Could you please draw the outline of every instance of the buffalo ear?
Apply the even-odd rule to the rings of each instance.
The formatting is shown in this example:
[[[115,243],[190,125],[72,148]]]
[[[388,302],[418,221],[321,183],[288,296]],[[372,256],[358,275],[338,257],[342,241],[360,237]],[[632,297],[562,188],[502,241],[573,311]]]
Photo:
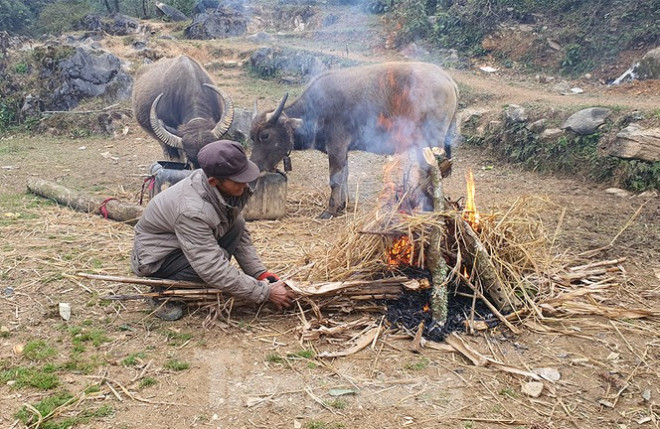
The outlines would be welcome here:
[[[303,120],[298,118],[287,118],[287,122],[291,127],[294,131],[302,127],[303,123]]]

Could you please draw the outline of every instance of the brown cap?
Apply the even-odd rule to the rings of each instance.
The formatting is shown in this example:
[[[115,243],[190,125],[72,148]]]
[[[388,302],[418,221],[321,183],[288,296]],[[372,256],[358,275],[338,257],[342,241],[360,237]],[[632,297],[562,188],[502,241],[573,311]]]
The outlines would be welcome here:
[[[241,183],[248,183],[256,180],[260,172],[256,164],[248,159],[244,149],[240,143],[228,140],[220,140],[206,145],[198,152],[198,161],[200,166],[208,177],[215,177],[221,179],[226,178]]]

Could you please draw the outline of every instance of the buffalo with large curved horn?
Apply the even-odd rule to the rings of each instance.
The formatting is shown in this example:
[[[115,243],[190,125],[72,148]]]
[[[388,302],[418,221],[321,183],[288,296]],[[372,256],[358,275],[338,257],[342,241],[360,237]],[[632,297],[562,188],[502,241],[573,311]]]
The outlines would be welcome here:
[[[160,142],[166,160],[187,162],[194,168],[198,167],[197,154],[204,145],[220,139],[230,128],[234,115],[233,101],[227,94],[215,85],[206,70],[195,60],[185,55],[174,58],[162,59],[152,64],[143,67],[138,70],[133,92],[133,109],[137,120],[141,127]]]

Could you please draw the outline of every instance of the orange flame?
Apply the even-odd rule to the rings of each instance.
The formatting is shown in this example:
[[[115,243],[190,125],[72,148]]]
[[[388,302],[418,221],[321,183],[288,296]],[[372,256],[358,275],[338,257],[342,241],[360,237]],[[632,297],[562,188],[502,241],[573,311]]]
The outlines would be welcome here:
[[[463,211],[463,218],[475,229],[479,227],[480,221],[480,216],[476,208],[475,201],[475,185],[472,170],[468,170],[466,174],[467,190],[467,194],[465,207]]]
[[[388,253],[388,264],[393,266],[404,265],[413,265],[414,249],[414,245],[412,244],[408,235],[403,235],[393,243]]]

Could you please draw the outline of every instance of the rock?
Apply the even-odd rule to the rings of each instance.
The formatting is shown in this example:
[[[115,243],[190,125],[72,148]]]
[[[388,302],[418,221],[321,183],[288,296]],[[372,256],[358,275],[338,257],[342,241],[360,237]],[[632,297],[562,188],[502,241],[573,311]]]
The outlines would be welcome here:
[[[536,133],[540,133],[541,132],[545,129],[545,125],[547,121],[546,119],[540,119],[532,123],[527,127],[529,131]]]
[[[248,40],[258,43],[262,43],[269,42],[273,40],[273,36],[272,36],[266,32],[261,31],[263,32],[254,33],[256,34],[247,37]]]
[[[623,189],[617,188],[609,188],[605,190],[605,193],[613,195],[624,198],[630,197],[631,196],[630,192],[627,191]]]
[[[646,53],[635,68],[636,73],[640,79],[660,79],[660,47],[658,47]]]
[[[626,159],[637,159],[652,162],[656,162],[660,161],[660,128],[642,129],[638,124],[631,124],[617,133],[613,143],[609,150],[610,155]]]
[[[147,49],[147,41],[142,39],[140,40],[134,40],[131,45],[132,45],[133,48],[138,51],[142,51]]]
[[[541,368],[537,368],[533,369],[533,373],[534,372],[546,380],[554,382],[561,380],[561,375],[559,371],[555,368],[549,367],[543,367]]]
[[[486,130],[488,133],[495,134],[499,132],[503,127],[503,122],[498,120],[492,120],[494,121],[489,121],[488,126],[487,124]]]
[[[171,6],[164,3],[158,2],[160,1],[155,1],[156,10],[158,16],[164,16],[168,17],[171,21],[178,22],[186,21],[188,18],[187,16],[177,9]]]
[[[264,47],[255,51],[250,58],[249,62],[251,70],[262,78],[267,79],[278,78],[282,80],[286,79],[291,83],[302,83],[308,76],[313,76],[325,71],[329,68],[321,59],[308,52],[302,51],[297,51],[291,52],[291,50],[275,49],[268,47]]]
[[[220,2],[216,0],[202,0],[195,4],[195,5],[193,9],[193,13],[196,14],[203,13],[207,11],[209,9],[216,9],[220,6]]]
[[[506,106],[505,112],[505,116],[508,122],[513,123],[522,123],[527,121],[527,117],[525,109],[521,106],[513,104]]]
[[[467,108],[460,112],[459,118],[460,128],[462,131],[469,135],[472,135],[478,137],[484,137],[485,133],[483,127],[481,123],[481,119],[486,112],[486,110],[482,109]]]
[[[569,83],[565,81],[561,81],[553,85],[552,90],[560,94],[568,93],[569,92],[571,87]]]
[[[578,134],[585,135],[593,134],[601,125],[605,123],[605,119],[610,115],[611,111],[610,109],[598,107],[593,107],[578,111],[569,117],[562,126],[562,128],[571,130]]]
[[[551,128],[544,130],[540,135],[540,141],[548,143],[557,141],[563,134],[564,136],[564,132],[562,129],[556,128]]]
[[[524,383],[521,389],[522,393],[523,393],[531,397],[536,398],[540,396],[543,390],[544,386],[543,382],[534,381],[530,382]]]
[[[239,36],[245,34],[247,30],[247,19],[242,11],[229,7],[222,7],[212,13],[202,13],[195,16],[192,24],[184,30],[185,37],[189,39],[205,40],[217,38],[226,38],[232,36]]]
[[[42,100],[39,96],[33,96],[30,92],[25,98],[23,105],[20,110],[20,114],[22,118],[26,118],[30,117],[39,116],[44,109],[44,104]]]
[[[105,102],[116,102],[130,99],[133,81],[132,77],[123,71],[119,58],[107,52],[103,53],[92,52],[82,48],[76,48],[75,54],[59,62],[59,86],[55,89],[52,102],[56,109],[69,110],[77,106],[82,99],[96,97],[102,97]]]
[[[139,22],[135,19],[118,13],[114,13],[109,15],[104,15],[96,13],[92,13],[84,16],[74,27],[78,30],[83,30],[108,33],[109,35],[122,36],[139,33],[140,29]]]

